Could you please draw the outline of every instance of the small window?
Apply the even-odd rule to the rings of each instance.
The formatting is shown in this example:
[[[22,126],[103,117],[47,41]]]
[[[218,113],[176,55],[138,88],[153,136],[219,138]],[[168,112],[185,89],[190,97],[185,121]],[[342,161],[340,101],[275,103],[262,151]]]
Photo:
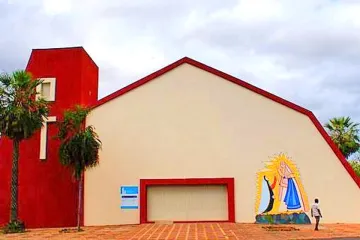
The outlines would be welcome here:
[[[41,96],[46,99],[50,98],[50,89],[51,85],[48,81],[47,83],[43,83],[41,89]]]
[[[55,101],[55,86],[56,82],[55,78],[43,78],[40,80],[43,80],[42,84],[37,87],[37,98],[41,97],[48,101]]]

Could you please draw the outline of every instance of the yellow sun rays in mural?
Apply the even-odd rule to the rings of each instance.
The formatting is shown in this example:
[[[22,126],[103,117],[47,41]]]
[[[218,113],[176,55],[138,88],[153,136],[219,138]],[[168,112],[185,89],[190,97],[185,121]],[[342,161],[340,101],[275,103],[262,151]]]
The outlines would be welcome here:
[[[308,199],[301,181],[299,172],[296,166],[286,154],[282,153],[273,157],[267,162],[265,164],[265,168],[257,173],[257,190],[255,206],[255,210],[256,214],[279,214],[307,212],[309,209]]]

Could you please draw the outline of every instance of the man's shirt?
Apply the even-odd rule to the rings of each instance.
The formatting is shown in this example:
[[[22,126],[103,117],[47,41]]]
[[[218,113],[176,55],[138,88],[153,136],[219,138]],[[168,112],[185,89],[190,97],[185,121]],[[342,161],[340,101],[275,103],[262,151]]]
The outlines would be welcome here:
[[[320,217],[319,205],[317,204],[313,204],[311,209],[312,209],[313,216],[318,217]]]

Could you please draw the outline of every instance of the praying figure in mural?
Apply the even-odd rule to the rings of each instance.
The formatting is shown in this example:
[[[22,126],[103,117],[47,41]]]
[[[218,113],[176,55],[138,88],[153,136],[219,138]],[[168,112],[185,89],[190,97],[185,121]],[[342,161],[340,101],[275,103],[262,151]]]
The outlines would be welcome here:
[[[288,165],[283,161],[280,161],[280,166],[278,170],[280,177],[280,181],[279,186],[280,184],[279,195],[279,200],[287,206],[285,207],[289,210],[294,210],[299,209],[301,208],[300,199],[298,192],[298,188],[296,185],[296,181],[292,172]],[[283,210],[283,204],[281,207],[282,207]]]
[[[309,208],[306,194],[300,179],[300,175],[296,166],[285,154],[279,154],[266,163],[266,168],[258,172],[257,177],[256,215],[257,222],[266,222],[265,218],[274,217],[275,222],[284,223],[297,223],[301,222],[308,223],[311,221],[306,214]],[[286,218],[286,220],[281,220],[282,218]]]

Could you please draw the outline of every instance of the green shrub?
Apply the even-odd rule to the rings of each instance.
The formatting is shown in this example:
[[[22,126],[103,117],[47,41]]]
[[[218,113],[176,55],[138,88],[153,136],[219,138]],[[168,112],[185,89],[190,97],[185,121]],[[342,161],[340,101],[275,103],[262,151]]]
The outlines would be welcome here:
[[[3,233],[6,234],[17,233],[21,233],[25,232],[25,225],[23,221],[18,220],[8,223],[3,229]]]

